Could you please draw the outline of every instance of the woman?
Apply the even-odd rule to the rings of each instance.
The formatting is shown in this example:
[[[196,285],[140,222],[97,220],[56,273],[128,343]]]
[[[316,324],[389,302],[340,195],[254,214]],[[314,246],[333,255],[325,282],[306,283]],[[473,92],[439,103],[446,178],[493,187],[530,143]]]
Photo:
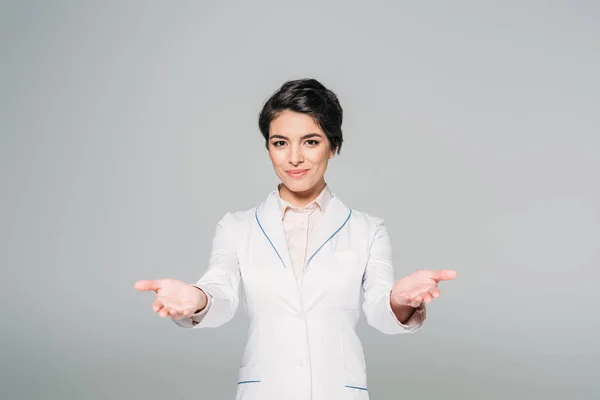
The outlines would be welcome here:
[[[281,183],[260,205],[249,210],[227,213],[217,224],[207,272],[194,285],[171,279],[138,281],[135,286],[138,290],[157,292],[152,308],[162,317],[170,316],[179,326],[199,328],[216,327],[229,321],[237,311],[241,287],[250,321],[248,339],[239,370],[237,399],[311,400],[369,399],[365,363],[361,343],[355,331],[360,311],[360,294],[365,293],[362,305],[368,324],[386,334],[415,332],[425,320],[425,304],[439,296],[438,282],[455,278],[457,272],[450,270],[434,271],[420,270],[395,282],[390,240],[382,220],[369,214],[348,208],[329,188],[324,177],[328,162],[342,147],[342,109],[335,94],[313,78],[286,82],[265,104],[259,116],[259,127],[265,139],[270,159]]]

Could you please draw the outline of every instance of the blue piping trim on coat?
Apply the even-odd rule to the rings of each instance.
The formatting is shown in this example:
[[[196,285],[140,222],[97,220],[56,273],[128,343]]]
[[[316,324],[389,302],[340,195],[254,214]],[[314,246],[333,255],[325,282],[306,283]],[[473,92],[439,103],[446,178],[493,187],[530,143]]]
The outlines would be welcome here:
[[[352,209],[350,209],[348,216],[342,225],[325,241],[309,258],[306,263],[305,266],[308,265],[311,260],[322,247],[334,236],[342,229],[350,218],[350,217],[352,213]]]
[[[367,388],[359,387],[355,386],[345,385],[345,387],[355,389],[368,391],[368,389]]]
[[[286,267],[286,266],[281,256],[272,242],[264,230],[258,219],[257,214],[258,206],[255,210],[255,218],[261,230],[273,248],[281,261],[284,267]]]
[[[236,384],[240,385],[238,384],[256,383],[260,382],[260,380],[250,380],[246,381],[241,381]]]

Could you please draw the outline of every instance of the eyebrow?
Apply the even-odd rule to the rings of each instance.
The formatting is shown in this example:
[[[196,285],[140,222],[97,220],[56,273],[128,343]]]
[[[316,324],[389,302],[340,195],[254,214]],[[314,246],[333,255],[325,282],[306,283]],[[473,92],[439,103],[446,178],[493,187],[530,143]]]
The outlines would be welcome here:
[[[316,137],[321,137],[322,139],[322,135],[317,133],[308,133],[310,134],[303,135],[300,139],[302,140],[311,138]],[[269,139],[273,139],[275,138],[289,140],[289,138],[285,136],[277,134],[273,134]]]

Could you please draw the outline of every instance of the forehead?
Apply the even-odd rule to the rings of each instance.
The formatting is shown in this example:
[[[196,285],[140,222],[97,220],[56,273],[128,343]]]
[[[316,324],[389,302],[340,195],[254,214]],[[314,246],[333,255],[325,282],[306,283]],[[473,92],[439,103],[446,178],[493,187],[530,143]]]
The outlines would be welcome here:
[[[269,131],[270,136],[275,134],[290,137],[305,135],[311,133],[324,134],[322,130],[311,116],[304,114],[286,110],[282,112],[275,118],[271,122]]]

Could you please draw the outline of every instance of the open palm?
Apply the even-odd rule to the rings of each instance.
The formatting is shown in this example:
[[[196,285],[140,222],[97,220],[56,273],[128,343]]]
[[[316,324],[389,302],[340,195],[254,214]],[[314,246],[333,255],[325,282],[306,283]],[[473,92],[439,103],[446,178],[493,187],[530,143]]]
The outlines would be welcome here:
[[[199,309],[203,308],[206,303],[206,299],[202,292],[197,288],[187,283],[173,279],[159,279],[155,280],[142,280],[135,283],[134,287],[140,291],[153,291],[157,294],[152,306],[153,310],[163,317],[173,316],[177,319],[191,316]]]
[[[423,303],[430,303],[435,298],[439,297],[440,293],[438,286],[439,281],[451,280],[457,277],[457,272],[453,270],[441,270],[437,271],[427,270],[418,270],[395,282],[391,293],[392,299],[396,304],[417,307]]]

